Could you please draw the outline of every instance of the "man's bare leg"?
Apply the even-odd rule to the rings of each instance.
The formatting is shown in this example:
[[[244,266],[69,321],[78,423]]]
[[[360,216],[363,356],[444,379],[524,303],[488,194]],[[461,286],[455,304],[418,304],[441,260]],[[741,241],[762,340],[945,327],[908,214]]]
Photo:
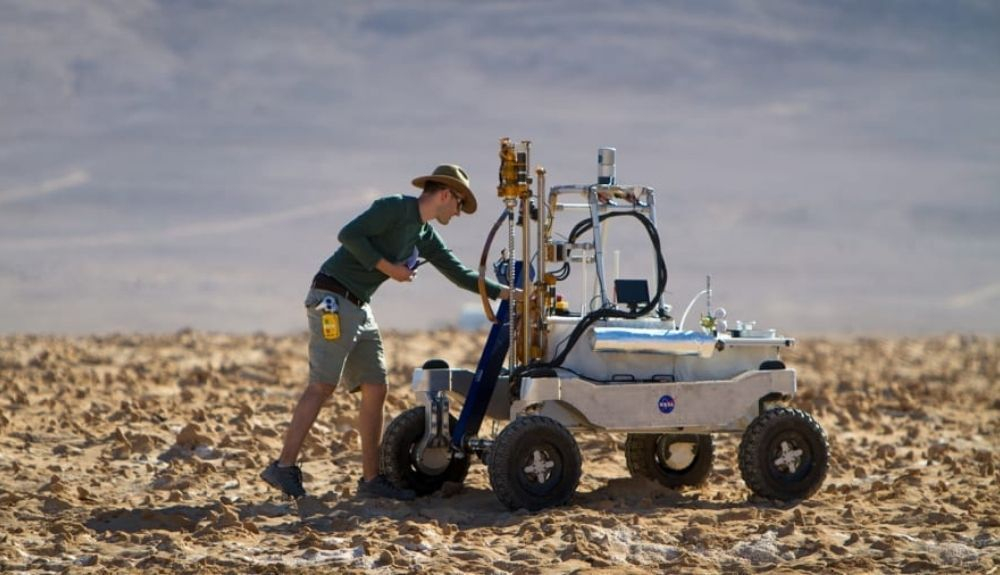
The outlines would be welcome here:
[[[361,401],[359,430],[362,444],[363,477],[365,481],[371,481],[379,475],[379,453],[383,422],[383,412],[385,400],[387,393],[387,386],[383,384],[366,383],[361,385]]]
[[[307,386],[294,410],[292,420],[286,432],[283,448],[278,461],[280,466],[289,466],[295,464],[304,441],[326,399],[330,397],[335,388],[334,385],[311,383]]]

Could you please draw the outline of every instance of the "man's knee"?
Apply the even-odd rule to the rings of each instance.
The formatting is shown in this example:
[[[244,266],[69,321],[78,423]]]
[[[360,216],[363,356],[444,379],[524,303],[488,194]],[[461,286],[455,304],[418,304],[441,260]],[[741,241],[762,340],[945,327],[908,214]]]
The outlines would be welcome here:
[[[331,396],[336,387],[335,385],[320,383],[308,383],[305,394],[321,401],[324,401]]]

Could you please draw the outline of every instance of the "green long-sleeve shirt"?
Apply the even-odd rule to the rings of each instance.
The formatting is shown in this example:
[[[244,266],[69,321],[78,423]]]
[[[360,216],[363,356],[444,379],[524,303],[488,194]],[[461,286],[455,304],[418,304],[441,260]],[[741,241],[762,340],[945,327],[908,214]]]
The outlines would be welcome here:
[[[478,294],[478,274],[461,263],[429,224],[421,221],[417,197],[397,195],[378,199],[364,212],[343,227],[338,236],[341,246],[322,265],[319,271],[335,278],[357,296],[368,303],[376,290],[388,277],[374,267],[381,258],[394,263],[402,263],[412,255],[414,249],[455,285]],[[499,297],[502,286],[488,278],[486,282],[488,295],[494,299]]]

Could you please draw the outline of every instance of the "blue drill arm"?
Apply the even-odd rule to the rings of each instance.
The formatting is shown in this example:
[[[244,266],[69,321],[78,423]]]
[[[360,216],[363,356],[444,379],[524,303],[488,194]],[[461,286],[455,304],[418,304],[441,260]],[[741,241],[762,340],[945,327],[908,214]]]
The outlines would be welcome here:
[[[496,322],[492,325],[467,397],[458,420],[452,432],[452,445],[457,450],[462,451],[466,437],[474,437],[478,432],[489,405],[501,370],[507,355],[510,343],[509,338],[510,334],[509,319],[510,300],[504,300],[500,304],[496,313]],[[515,266],[514,286],[521,286],[522,262],[517,262]]]

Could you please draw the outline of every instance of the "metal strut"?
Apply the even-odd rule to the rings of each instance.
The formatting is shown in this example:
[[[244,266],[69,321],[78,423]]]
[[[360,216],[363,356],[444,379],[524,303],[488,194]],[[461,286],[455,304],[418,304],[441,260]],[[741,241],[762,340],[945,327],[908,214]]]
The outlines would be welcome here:
[[[516,199],[507,199],[505,202],[508,215],[508,252],[507,283],[510,293],[509,300],[511,305],[510,310],[510,320],[508,324],[509,333],[508,340],[513,347],[514,353],[509,353],[508,358],[508,373],[512,373],[516,366],[516,327],[517,323],[516,318],[516,307],[514,302],[516,257],[515,250],[515,212],[517,204]]]

